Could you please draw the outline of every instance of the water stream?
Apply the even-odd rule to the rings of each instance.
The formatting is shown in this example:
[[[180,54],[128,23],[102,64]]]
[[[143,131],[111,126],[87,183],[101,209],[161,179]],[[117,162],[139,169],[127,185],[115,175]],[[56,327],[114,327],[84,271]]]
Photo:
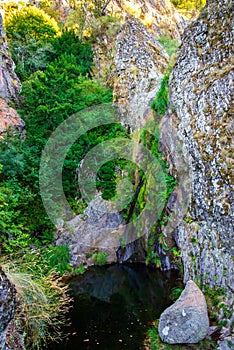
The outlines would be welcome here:
[[[70,284],[72,294],[74,298],[74,304],[69,316],[71,321],[69,329],[71,335],[60,343],[55,343],[49,344],[46,350],[119,350],[123,349],[132,350],[138,350],[143,349],[143,345],[146,333],[153,321],[158,318],[163,310],[172,303],[170,296],[172,288],[178,284],[178,276],[176,272],[171,272],[163,273],[147,267],[143,265],[113,265],[105,267],[98,267],[90,268],[84,275],[76,277]]]

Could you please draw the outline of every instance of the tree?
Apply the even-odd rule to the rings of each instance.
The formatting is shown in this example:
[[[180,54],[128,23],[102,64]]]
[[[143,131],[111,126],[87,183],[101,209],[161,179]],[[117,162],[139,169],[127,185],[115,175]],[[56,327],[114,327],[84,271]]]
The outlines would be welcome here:
[[[59,32],[59,28],[55,20],[48,16],[44,11],[32,6],[24,6],[17,12],[13,11],[8,15],[5,21],[6,31],[10,43],[10,47],[13,59],[16,64],[16,72],[22,80],[25,80],[31,73],[41,69],[44,69],[46,65],[46,53],[51,50],[50,46],[50,42]]]
[[[14,13],[7,18],[5,22],[7,35],[10,40],[15,39],[24,42],[31,38],[38,40],[47,40],[56,36],[59,32],[59,28],[55,20],[49,16],[43,11],[33,6],[23,6],[18,12]]]
[[[175,6],[176,7],[180,9],[187,10],[187,11],[198,10],[205,6],[206,2],[206,0],[172,0],[172,2]]]

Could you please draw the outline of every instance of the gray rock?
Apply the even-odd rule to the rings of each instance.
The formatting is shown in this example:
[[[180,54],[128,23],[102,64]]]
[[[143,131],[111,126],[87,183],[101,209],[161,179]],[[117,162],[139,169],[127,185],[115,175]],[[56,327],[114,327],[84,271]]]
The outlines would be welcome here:
[[[15,65],[9,53],[8,44],[2,22],[2,17],[0,13],[0,96],[5,98],[7,102],[12,101],[19,101],[19,93],[21,89],[21,84],[14,70],[15,69]]]
[[[209,330],[209,322],[206,302],[203,293],[191,279],[187,283],[185,288],[180,297],[173,305],[168,308],[161,314],[159,324],[159,334],[162,340],[163,341],[170,344],[197,343],[205,338]]]
[[[71,264],[76,267],[82,264],[92,265],[94,262],[91,256],[99,251],[107,253],[107,263],[117,262],[116,250],[119,246],[121,237],[124,231],[124,221],[123,219],[116,209],[112,208],[111,202],[102,199],[101,195],[99,195],[94,199],[92,200],[82,214],[75,217],[64,225],[57,233],[56,245],[61,245],[65,244],[69,247],[71,258]]]
[[[20,333],[20,331],[15,321],[15,312],[17,304],[16,299],[16,290],[14,286],[8,278],[0,266],[0,350],[24,350],[24,344],[23,337]]]
[[[232,31],[233,25],[233,16],[230,16],[232,3],[228,0],[215,1],[210,0],[196,21],[192,22],[185,30],[182,42],[170,80],[170,109],[161,122],[161,148],[178,180],[178,185],[176,191],[178,195],[174,208],[173,221],[169,219],[169,227],[164,228],[164,236],[176,241],[181,253],[184,270],[184,284],[191,278],[213,287],[217,286],[233,292],[234,288],[234,271],[233,256],[234,252],[233,213],[233,109],[232,105],[233,95],[233,66],[231,62],[233,55],[232,51],[233,43]],[[186,190],[184,184],[190,180],[190,188]],[[185,203],[183,212],[179,209],[182,203]],[[184,220],[178,213],[184,214]]]
[[[217,350],[227,350],[234,349],[234,340],[232,339],[226,339],[224,340],[220,342],[219,341],[219,346]]]
[[[120,120],[122,124],[129,126],[131,131],[135,131],[140,129],[145,124],[146,120],[153,120],[152,112],[150,108],[150,102],[155,98],[156,93],[159,89],[162,78],[167,69],[169,57],[166,52],[153,35],[149,33],[142,23],[137,19],[132,16],[126,16],[126,21],[121,27],[116,42],[117,48],[115,62],[117,75],[114,86],[114,101],[120,113]]]

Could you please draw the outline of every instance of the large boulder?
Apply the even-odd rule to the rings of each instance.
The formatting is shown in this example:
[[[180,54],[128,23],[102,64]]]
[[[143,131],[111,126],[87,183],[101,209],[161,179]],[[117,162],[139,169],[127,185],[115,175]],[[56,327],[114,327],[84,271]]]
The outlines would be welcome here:
[[[120,238],[123,234],[124,230],[124,221],[123,219],[116,209],[111,209],[111,202],[102,199],[101,195],[98,195],[95,199],[91,200],[89,204],[82,214],[76,216],[72,219],[64,224],[63,222],[60,229],[58,230],[56,244],[61,245],[65,244],[69,247],[71,258],[71,264],[76,267],[82,264],[93,265],[95,262],[92,257],[98,252],[106,253],[107,258],[106,262],[111,263],[117,261],[116,251],[120,243]]]
[[[173,305],[168,308],[161,314],[159,324],[159,334],[162,340],[163,341],[170,344],[197,343],[205,338],[209,329],[209,322],[206,303],[204,295],[195,283],[191,280],[187,282],[187,283],[185,288],[180,297]]]

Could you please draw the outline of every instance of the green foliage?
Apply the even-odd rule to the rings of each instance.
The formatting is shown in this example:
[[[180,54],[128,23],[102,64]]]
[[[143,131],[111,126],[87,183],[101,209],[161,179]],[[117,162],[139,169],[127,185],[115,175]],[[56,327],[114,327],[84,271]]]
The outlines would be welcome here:
[[[171,0],[172,3],[179,9],[183,9],[187,11],[198,10],[205,6],[206,2],[206,0]]]
[[[147,349],[152,350],[188,350],[188,345],[186,344],[172,345],[164,343],[161,340],[158,331],[158,325],[159,321],[157,320],[154,325],[153,328],[149,329],[147,333],[148,337],[147,342]],[[209,339],[205,339],[198,344],[189,344],[189,349],[191,350],[195,350],[199,349],[202,350],[206,350],[215,349],[215,341]]]
[[[173,287],[171,293],[170,298],[175,301],[176,300],[178,299],[183,291],[183,288],[181,287]]]
[[[156,95],[156,97],[151,103],[151,108],[156,111],[159,116],[163,116],[165,113],[170,102],[169,97],[169,86],[168,88],[170,74],[168,72],[164,77],[161,82],[160,88]]]
[[[107,258],[107,254],[104,252],[99,252],[92,255],[92,256],[94,260],[95,264],[96,265],[101,266],[106,264]]]
[[[20,303],[20,313],[18,313],[17,318],[26,335],[26,345],[27,349],[41,349],[49,339],[59,341],[63,335],[61,327],[66,323],[66,315],[70,307],[71,300],[68,296],[68,287],[64,285],[54,270],[49,269],[46,261],[43,255],[43,251],[37,250],[34,251],[25,253],[24,255],[12,256],[6,261],[1,261],[1,265],[11,282],[14,284],[17,291],[17,297]],[[61,256],[57,263],[62,258]]]
[[[51,50],[50,41],[60,32],[56,21],[47,15],[44,11],[32,6],[23,6],[16,12],[13,7],[6,17],[5,21],[6,31],[10,44],[10,48],[14,62],[16,63],[16,72],[21,79],[24,80],[33,72],[45,68],[47,64],[47,55]]]
[[[70,255],[68,247],[64,245],[60,245],[62,246],[50,246],[45,250],[43,254],[43,258],[45,259],[47,267],[49,270],[53,270],[62,275],[66,272],[71,271],[70,259]]]
[[[55,20],[48,16],[44,11],[37,8],[33,6],[23,6],[20,10],[16,12],[11,15],[9,14],[5,20],[6,32],[10,40],[15,39],[19,40],[22,42],[27,42],[28,38],[32,38],[43,41],[52,38],[58,34],[59,28]]]
[[[171,37],[162,36],[156,40],[160,41],[159,42],[163,47],[170,57],[177,52],[179,45],[179,44],[178,40],[170,38]]]
[[[74,55],[64,54],[47,66],[45,72],[38,72],[31,76],[23,85],[22,95],[25,95],[24,104],[24,108],[21,113],[23,117],[26,121],[28,126],[28,132],[38,139],[47,139],[51,133],[63,121],[72,114],[95,104],[110,102],[112,99],[112,92],[108,89],[104,90],[100,84],[85,77],[81,76],[81,68],[76,64],[77,60]]]
[[[2,165],[0,173],[0,181],[9,180],[7,179],[14,178],[18,173],[23,173],[24,167],[23,156],[21,152],[22,148],[22,141],[19,134],[16,133],[15,132],[13,136],[10,132],[6,132],[3,139],[2,137],[0,140],[0,164]]]
[[[72,275],[76,275],[83,274],[86,270],[86,266],[82,265],[80,265],[80,266],[72,271]]]
[[[93,53],[89,42],[82,42],[79,38],[75,33],[75,31],[71,29],[72,30],[67,30],[62,32],[61,36],[56,37],[51,43],[51,51],[46,54],[49,62],[53,61],[57,59],[63,55],[71,55],[75,58],[75,62],[79,69],[80,73],[84,75],[89,73],[90,69],[93,64]]]
[[[145,261],[146,265],[151,264],[155,265],[156,268],[160,268],[161,266],[161,261],[159,257],[157,256],[156,252],[155,252],[151,249],[153,248],[149,246],[148,249],[149,250],[146,256],[146,257]]]
[[[0,241],[0,251],[4,250],[10,252],[27,247],[30,243],[30,237],[29,233],[25,230],[23,225],[21,222],[20,218],[19,203],[19,199],[18,194],[15,195],[10,188],[5,187],[0,185],[0,230],[1,234]]]

